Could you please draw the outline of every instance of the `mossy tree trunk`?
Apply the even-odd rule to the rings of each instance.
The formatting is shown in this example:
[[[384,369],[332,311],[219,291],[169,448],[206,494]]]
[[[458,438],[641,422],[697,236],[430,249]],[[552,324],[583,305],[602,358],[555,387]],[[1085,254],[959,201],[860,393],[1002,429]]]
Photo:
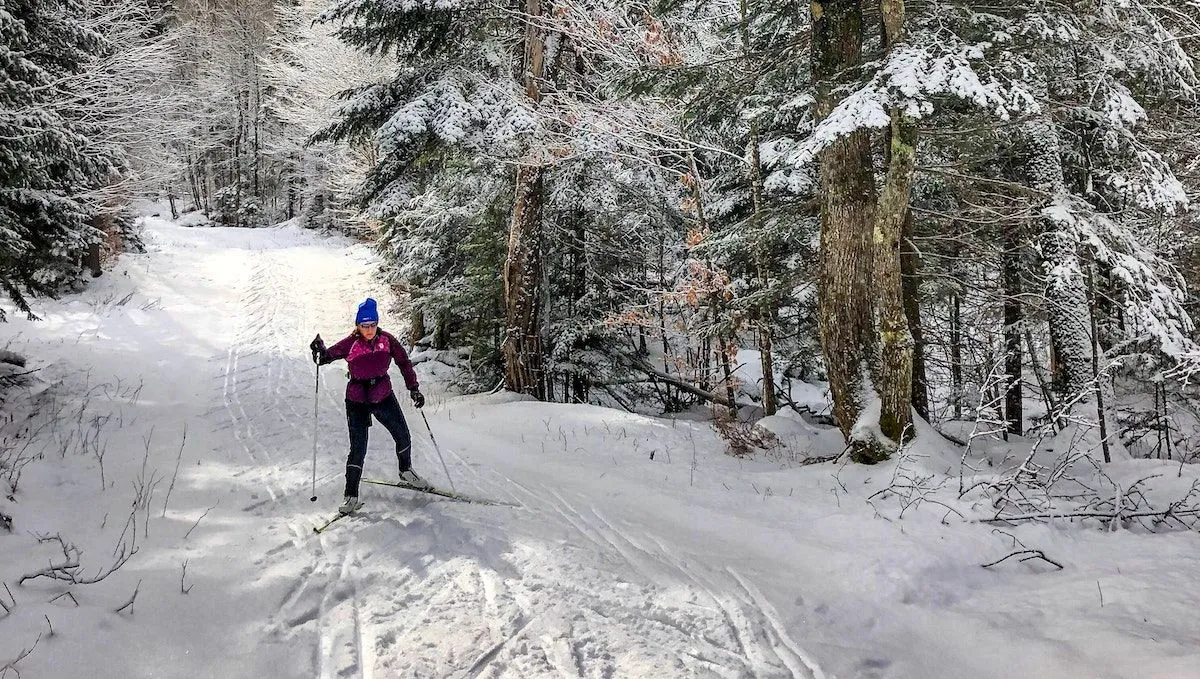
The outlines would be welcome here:
[[[901,258],[901,244],[915,170],[916,148],[918,135],[915,121],[906,115],[899,106],[890,110],[888,164],[881,195],[875,211],[874,230],[874,282],[877,320],[880,338],[880,359],[877,372],[877,388],[881,403],[880,432],[897,445],[912,433],[913,340],[904,306]],[[880,7],[883,19],[885,45],[890,51],[904,39],[905,8],[903,0],[881,0]]]
[[[868,386],[866,374],[874,342],[870,293],[872,273],[872,216],[876,195],[873,175],[870,136],[865,130],[845,136],[819,152],[821,232],[818,328],[833,401],[833,414],[856,460],[870,461],[878,456],[869,446],[851,436],[863,409]],[[810,3],[812,27],[811,65],[816,94],[816,119],[826,118],[838,104],[838,79],[862,63],[863,12],[860,0],[828,0]]]

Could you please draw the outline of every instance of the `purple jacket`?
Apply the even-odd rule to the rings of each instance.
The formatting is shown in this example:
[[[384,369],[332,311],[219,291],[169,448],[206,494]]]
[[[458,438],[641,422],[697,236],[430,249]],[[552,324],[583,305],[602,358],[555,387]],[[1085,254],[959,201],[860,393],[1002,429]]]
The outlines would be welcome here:
[[[326,363],[343,358],[347,360],[351,381],[346,385],[346,401],[361,403],[377,403],[392,395],[393,391],[388,371],[393,358],[400,369],[407,387],[410,391],[418,389],[418,381],[411,362],[400,341],[388,332],[379,330],[370,344],[355,332],[327,349],[325,356]],[[382,378],[371,387],[354,380],[367,380],[372,378]]]

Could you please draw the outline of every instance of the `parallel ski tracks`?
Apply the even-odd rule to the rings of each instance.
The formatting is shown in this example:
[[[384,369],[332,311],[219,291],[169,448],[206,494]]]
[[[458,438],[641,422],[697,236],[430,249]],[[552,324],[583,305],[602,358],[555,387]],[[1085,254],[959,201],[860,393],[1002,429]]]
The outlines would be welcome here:
[[[825,679],[821,670],[791,637],[777,611],[748,575],[682,554],[662,538],[622,520],[589,503],[583,494],[506,479],[489,481],[473,473],[475,486],[504,486],[517,495],[534,524],[550,517],[580,539],[576,546],[608,560],[607,565],[592,558],[575,565],[573,556],[547,553],[533,542],[504,557],[517,572],[503,576],[476,559],[432,554],[419,558],[412,567],[366,570],[352,561],[338,561],[334,555],[354,553],[358,535],[377,530],[392,519],[355,523],[311,539],[318,544],[303,590],[290,592],[281,605],[281,618],[299,627],[317,619],[317,649],[320,677],[419,675],[456,677],[541,676],[616,677],[624,645],[631,643],[675,657],[688,676]],[[421,621],[452,625],[459,640],[434,646]],[[610,593],[612,575],[637,582],[626,602]],[[320,609],[307,616],[294,613],[320,591]],[[356,598],[360,586],[373,592],[369,599]],[[475,639],[474,652],[462,646],[462,638]],[[391,552],[393,546],[371,543],[377,552]],[[436,539],[437,530],[423,539]]]
[[[301,489],[300,474],[290,474],[307,464],[304,447],[296,442],[312,436],[312,412],[301,406],[301,401],[312,393],[311,373],[300,368],[306,364],[300,324],[307,317],[292,270],[273,250],[259,250],[249,255],[251,271],[244,284],[239,306],[242,310],[237,333],[228,347],[224,369],[222,398],[229,423],[245,457],[258,470],[254,476],[273,504]],[[336,389],[325,389],[326,416],[342,407],[331,395]]]
[[[236,331],[229,344],[221,377],[221,398],[225,420],[238,444],[243,460],[254,468],[247,476],[268,497],[244,509],[258,513],[269,512],[269,506],[307,494],[298,492],[307,476],[297,472],[309,463],[308,448],[297,443],[312,436],[312,411],[300,407],[300,400],[312,397],[312,373],[301,369],[306,359],[301,324],[309,320],[305,302],[288,262],[281,260],[288,252],[264,248],[245,254],[249,271],[241,286]],[[321,678],[372,677],[374,633],[359,593],[354,531],[347,531],[328,551],[321,539],[309,544],[320,545],[304,568],[302,581],[286,594],[275,617],[277,626],[285,635],[313,624],[313,665]],[[341,404],[334,396],[335,389],[324,389],[324,415],[331,420]],[[307,520],[287,522],[294,545],[311,539],[311,530],[303,531],[298,524]],[[279,558],[280,551],[267,558]]]
[[[787,677],[798,679],[824,679],[825,675],[790,636],[773,606],[747,578],[732,569],[717,570],[681,557],[660,538],[648,532],[617,524],[593,505],[581,511],[557,489],[545,488],[541,493],[513,480],[513,483],[537,504],[550,511],[598,550],[617,557],[648,582],[661,586],[686,585],[711,602],[726,632],[727,640],[716,638],[702,628],[670,621],[670,610],[651,617],[660,624],[669,627],[707,649],[707,653],[683,652],[689,659],[722,676]],[[730,673],[739,664],[741,668]]]
[[[260,357],[263,346],[263,334],[276,310],[266,293],[272,281],[265,264],[263,255],[260,251],[254,259],[253,268],[243,290],[240,307],[245,310],[238,326],[238,330],[227,351],[222,398],[229,418],[233,425],[233,432],[247,459],[256,469],[254,476],[273,503],[279,501],[282,491],[278,484],[273,460],[243,402],[243,395],[253,400],[258,390],[244,386],[247,381],[270,384],[271,378],[271,363],[245,366],[246,359]],[[258,370],[266,373],[257,376]]]
[[[449,554],[424,556],[410,567],[374,568],[358,539],[393,519],[349,524],[314,537],[309,515],[284,521],[292,546],[305,546],[310,555],[297,584],[282,594],[274,622],[280,634],[312,641],[313,667],[319,677],[450,676],[460,679],[496,676],[545,676],[614,677],[629,643],[645,648],[645,653],[673,654],[687,673],[700,676],[825,679],[823,674],[790,636],[776,609],[746,574],[682,555],[658,536],[607,514],[578,493],[514,481],[497,470],[478,470],[452,447],[442,447],[453,473],[469,478],[470,492],[521,503],[516,526],[532,528],[549,517],[579,539],[575,546],[602,558],[578,564],[534,540],[502,555],[513,573],[498,573],[485,560]],[[240,325],[227,350],[221,377],[221,404],[243,460],[256,467],[253,477],[270,499],[247,508],[265,513],[296,495],[309,450],[296,445],[312,435],[311,406],[312,372],[303,351],[312,314],[302,298],[310,282],[297,280],[290,267],[271,250],[248,253],[249,271],[242,287]],[[342,407],[338,389],[322,388],[322,442],[342,441],[333,426]],[[457,645],[431,647],[422,620],[455,625]],[[420,464],[436,472],[436,457],[420,422],[410,421]],[[627,602],[611,591],[613,576],[632,579]],[[375,537],[364,549],[391,551]],[[292,558],[286,549],[269,553],[268,559]]]

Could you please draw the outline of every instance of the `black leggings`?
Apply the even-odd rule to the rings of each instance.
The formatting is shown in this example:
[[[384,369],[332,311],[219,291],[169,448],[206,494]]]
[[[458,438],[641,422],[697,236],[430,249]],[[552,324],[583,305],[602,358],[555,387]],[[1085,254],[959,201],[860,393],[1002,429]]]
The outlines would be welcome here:
[[[394,392],[381,402],[371,403],[346,402],[347,421],[349,430],[350,450],[347,462],[346,475],[345,495],[357,497],[368,443],[368,429],[371,425],[372,415],[386,428],[395,440],[396,450],[400,471],[411,469],[411,435]]]

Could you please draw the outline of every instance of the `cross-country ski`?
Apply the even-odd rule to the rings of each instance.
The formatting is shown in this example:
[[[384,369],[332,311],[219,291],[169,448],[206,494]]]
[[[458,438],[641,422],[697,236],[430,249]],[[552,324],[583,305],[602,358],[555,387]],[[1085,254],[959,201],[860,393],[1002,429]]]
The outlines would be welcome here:
[[[361,510],[365,503],[358,505],[354,512],[347,512],[339,511],[323,523],[313,526],[313,531],[318,534],[323,533],[335,524],[343,519],[354,516]]]
[[[363,479],[363,483],[386,486],[439,496],[458,501],[479,504],[515,507],[515,504],[487,498],[473,496],[432,486],[416,486],[408,483],[371,479]]]

